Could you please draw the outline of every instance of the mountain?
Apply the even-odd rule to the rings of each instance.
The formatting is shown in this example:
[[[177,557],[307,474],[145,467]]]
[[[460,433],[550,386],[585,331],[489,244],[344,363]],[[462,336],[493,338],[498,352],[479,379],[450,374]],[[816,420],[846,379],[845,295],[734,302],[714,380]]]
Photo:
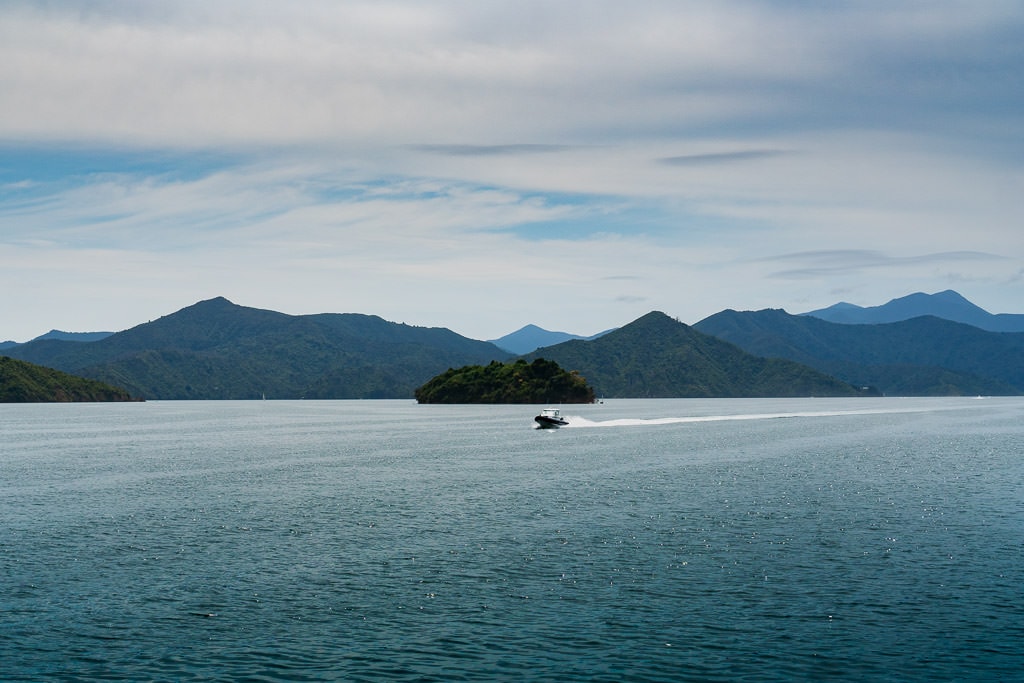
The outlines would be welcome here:
[[[97,381],[71,375],[60,371],[4,356],[0,356],[0,403],[129,401],[134,400],[127,391]]]
[[[54,329],[36,338],[32,341],[46,339],[56,339],[60,340],[86,342],[97,341],[113,334],[112,332],[68,332]]]
[[[848,324],[873,324],[897,322],[928,315],[977,327],[984,330],[996,332],[1024,332],[1024,314],[992,314],[974,304],[952,289],[932,294],[916,293],[892,300],[881,306],[863,307],[844,302],[825,308],[801,314],[835,323]]]
[[[781,310],[767,309],[753,312],[723,311],[697,323],[694,328],[737,345],[750,353],[800,362],[859,386],[872,386],[889,395],[1013,395],[1024,393],[1024,333],[992,333],[966,324],[927,316],[886,324],[856,325],[833,323],[811,316],[791,315]]]
[[[416,387],[447,368],[510,359],[511,355],[488,343],[469,339],[443,328],[423,328],[388,322],[376,316],[353,314],[325,314],[298,316],[239,306],[219,296],[190,306],[175,313],[89,343],[44,338],[6,350],[8,354],[24,360],[126,387],[133,393],[151,399],[215,399],[284,398],[411,398]]]
[[[86,342],[97,341],[113,334],[112,332],[67,332],[54,329],[46,333],[37,337],[29,341],[34,341],[48,339],[56,339],[68,341],[77,341]],[[6,349],[22,345],[17,342],[11,341],[0,342],[0,350]]]
[[[489,342],[511,353],[519,355],[529,353],[539,348],[553,345],[576,339],[581,340],[591,340],[607,334],[611,329],[589,337],[585,337],[564,332],[549,331],[532,324],[529,324],[512,333]]]
[[[556,362],[563,368],[578,371],[594,389],[597,395],[626,398],[848,396],[860,394],[853,386],[793,361],[756,357],[727,342],[708,335],[675,320],[660,312],[652,312],[629,324],[591,341],[573,340],[535,351],[524,356],[528,360],[542,357]]]

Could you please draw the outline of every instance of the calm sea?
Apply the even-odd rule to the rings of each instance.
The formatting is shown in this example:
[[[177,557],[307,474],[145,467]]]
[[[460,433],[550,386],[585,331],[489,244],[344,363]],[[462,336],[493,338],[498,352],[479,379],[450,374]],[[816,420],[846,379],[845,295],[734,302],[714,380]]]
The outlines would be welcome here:
[[[564,406],[572,425],[559,430],[533,430],[531,406],[421,406],[409,401],[184,402],[0,406],[0,679],[15,681],[424,681],[539,680],[543,681],[1024,680],[1024,399],[609,400],[602,405]]]

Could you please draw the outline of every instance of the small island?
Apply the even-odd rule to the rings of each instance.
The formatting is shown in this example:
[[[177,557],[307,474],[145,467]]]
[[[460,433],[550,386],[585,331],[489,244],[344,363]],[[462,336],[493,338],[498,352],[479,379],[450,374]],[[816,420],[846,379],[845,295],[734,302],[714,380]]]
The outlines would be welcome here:
[[[123,389],[94,380],[71,375],[60,371],[4,356],[0,356],[0,403],[91,402],[130,401],[140,401]]]
[[[539,358],[530,363],[523,359],[510,363],[491,362],[488,366],[475,365],[451,369],[433,378],[415,390],[415,398],[420,403],[465,404],[531,404],[554,403],[593,403],[595,399],[594,391],[576,371],[566,371],[553,361]]]

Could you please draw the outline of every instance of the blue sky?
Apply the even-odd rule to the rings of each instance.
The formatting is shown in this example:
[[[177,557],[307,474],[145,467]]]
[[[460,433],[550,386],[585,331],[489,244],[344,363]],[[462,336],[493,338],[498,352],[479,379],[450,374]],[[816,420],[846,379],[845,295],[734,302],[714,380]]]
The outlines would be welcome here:
[[[1018,2],[575,1],[556,2],[171,0],[159,3],[7,0],[0,9],[0,244],[0,339],[26,340],[54,328],[76,331],[125,329],[212,296],[288,313],[362,312],[409,324],[447,327],[473,338],[495,338],[528,324],[589,335],[659,309],[690,324],[726,308],[808,311],[844,300],[868,307],[906,294],[954,289],[991,312],[1024,313],[1024,5]]]

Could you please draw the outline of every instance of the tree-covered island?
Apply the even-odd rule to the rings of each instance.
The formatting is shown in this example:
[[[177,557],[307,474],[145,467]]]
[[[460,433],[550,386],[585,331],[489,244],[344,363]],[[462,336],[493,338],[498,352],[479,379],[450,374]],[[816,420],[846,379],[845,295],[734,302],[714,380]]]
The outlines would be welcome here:
[[[415,397],[419,403],[526,404],[557,403],[592,403],[595,399],[594,391],[576,371],[565,371],[554,361],[538,358],[531,363],[524,360],[507,363],[495,361],[486,366],[474,365],[451,369],[433,378],[415,390]]]

